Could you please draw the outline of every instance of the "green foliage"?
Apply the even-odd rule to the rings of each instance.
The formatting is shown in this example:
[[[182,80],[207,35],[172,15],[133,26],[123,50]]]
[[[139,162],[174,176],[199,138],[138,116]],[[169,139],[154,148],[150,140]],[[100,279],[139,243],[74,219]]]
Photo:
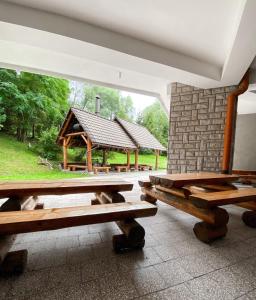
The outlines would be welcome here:
[[[134,111],[133,102],[130,96],[125,97],[118,91],[110,88],[90,85],[85,85],[85,93],[83,101],[79,105],[79,107],[91,112],[95,113],[95,98],[98,94],[101,98],[101,108],[100,115],[106,118],[111,119],[115,116],[128,120],[132,121],[134,116]]]
[[[52,127],[59,127],[61,124],[68,108],[69,85],[67,80],[60,79],[41,75],[22,72],[19,75],[16,71],[4,69],[0,69],[0,97],[1,101],[0,122],[3,126],[3,130],[9,134],[16,135],[17,139],[23,141],[30,137],[40,137],[42,132],[51,128]],[[4,113],[5,117],[1,117]]]
[[[163,146],[167,147],[168,137],[168,127],[169,129],[168,119],[166,114],[160,104],[159,101],[155,101],[152,105],[145,108],[140,116],[138,117],[137,122],[138,123],[147,128],[159,141]]]
[[[50,160],[56,160],[58,155],[60,152],[60,148],[56,143],[56,138],[58,134],[58,132],[57,128],[53,127],[52,126],[49,130],[42,132],[41,136],[38,141],[38,143],[36,147],[36,150],[41,156]]]

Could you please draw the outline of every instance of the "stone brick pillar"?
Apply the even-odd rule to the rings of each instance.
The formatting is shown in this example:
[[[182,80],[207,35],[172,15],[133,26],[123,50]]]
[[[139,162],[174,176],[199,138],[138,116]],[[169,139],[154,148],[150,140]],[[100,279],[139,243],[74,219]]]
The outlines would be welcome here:
[[[178,83],[173,83],[171,90],[170,125],[168,155],[168,173],[196,172],[199,171],[220,171],[223,153],[224,132],[226,112],[226,100],[227,96],[236,86],[225,87],[210,89],[201,89],[191,86],[185,85]]]

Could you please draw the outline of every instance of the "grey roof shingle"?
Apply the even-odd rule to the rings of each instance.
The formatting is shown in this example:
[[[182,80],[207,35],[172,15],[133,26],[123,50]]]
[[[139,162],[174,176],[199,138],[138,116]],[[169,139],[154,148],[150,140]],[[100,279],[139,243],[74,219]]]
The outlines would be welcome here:
[[[123,128],[135,143],[139,148],[145,148],[165,151],[166,149],[145,127],[139,125],[122,119],[116,117],[115,119]]]
[[[71,108],[71,110],[74,114],[78,121],[90,138],[93,144],[97,144],[103,146],[107,146],[117,148],[137,149],[137,147],[131,139],[122,128],[118,122],[112,121],[81,109]]]

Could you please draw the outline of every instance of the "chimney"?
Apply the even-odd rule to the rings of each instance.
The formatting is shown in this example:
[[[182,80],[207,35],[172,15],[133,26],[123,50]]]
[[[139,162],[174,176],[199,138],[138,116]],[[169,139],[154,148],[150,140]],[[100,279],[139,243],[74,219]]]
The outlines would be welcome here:
[[[96,95],[95,100],[95,113],[96,115],[100,115],[100,100],[101,100],[99,95]]]

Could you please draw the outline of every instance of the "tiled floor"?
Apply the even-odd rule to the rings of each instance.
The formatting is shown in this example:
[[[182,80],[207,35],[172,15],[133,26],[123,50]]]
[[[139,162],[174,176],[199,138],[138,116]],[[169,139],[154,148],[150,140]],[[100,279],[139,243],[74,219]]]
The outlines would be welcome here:
[[[243,300],[256,299],[256,230],[246,227],[241,220],[242,209],[234,206],[226,207],[230,214],[229,231],[226,238],[218,241],[210,246],[202,243],[195,238],[192,229],[197,220],[190,216],[164,204],[158,203],[159,210],[157,216],[138,220],[146,229],[146,245],[143,251],[117,255],[112,252],[111,237],[120,231],[114,223],[86,226],[53,231],[20,235],[12,250],[28,248],[29,254],[27,270],[22,276],[8,279],[0,279],[0,299],[112,299],[169,299],[220,300],[239,299]],[[47,207],[55,207],[88,204],[93,195],[87,194],[59,197],[54,196],[41,197]],[[124,193],[127,199],[134,200],[139,200],[140,191],[137,184],[138,176],[133,174],[121,175],[135,184],[133,191]]]

